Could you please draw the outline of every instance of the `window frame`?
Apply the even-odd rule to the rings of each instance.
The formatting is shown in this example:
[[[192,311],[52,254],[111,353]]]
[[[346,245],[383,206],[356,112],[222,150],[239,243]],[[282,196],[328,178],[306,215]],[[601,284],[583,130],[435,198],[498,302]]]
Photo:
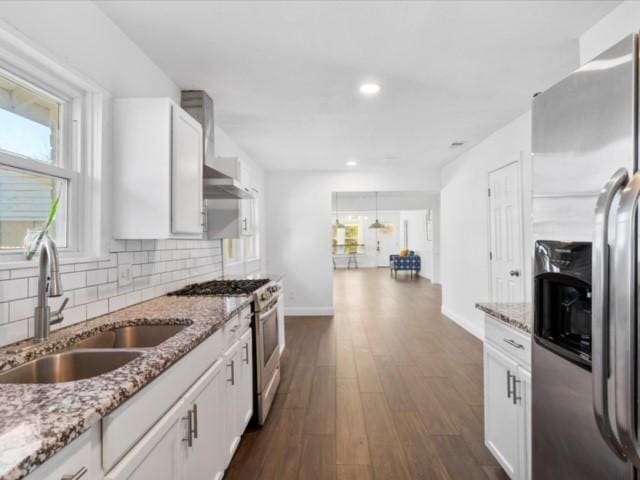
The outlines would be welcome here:
[[[0,165],[22,172],[59,178],[67,180],[67,245],[59,250],[63,262],[78,260],[105,258],[107,241],[101,233],[102,219],[101,208],[103,177],[102,171],[104,103],[109,96],[108,92],[93,82],[84,78],[61,64],[28,40],[9,30],[0,22],[0,74],[12,81],[60,103],[60,131],[56,164],[49,164],[8,152],[0,152]],[[27,262],[21,249],[0,251],[0,270],[32,266],[33,262]]]

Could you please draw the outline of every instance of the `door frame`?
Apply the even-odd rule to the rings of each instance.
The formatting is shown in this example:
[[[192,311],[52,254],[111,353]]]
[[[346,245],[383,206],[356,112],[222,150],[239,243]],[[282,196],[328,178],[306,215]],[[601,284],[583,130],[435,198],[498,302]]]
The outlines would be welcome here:
[[[511,165],[515,164],[517,168],[517,183],[520,191],[517,197],[517,212],[520,218],[520,227],[521,243],[520,262],[522,266],[523,294],[523,301],[526,301],[527,295],[526,281],[524,277],[525,269],[525,265],[524,261],[525,255],[525,234],[524,223],[523,198],[524,186],[522,174],[523,169],[522,166],[523,163],[522,158],[523,152],[520,151],[518,159],[507,162],[487,171],[486,182],[486,186],[487,195],[486,200],[487,222],[487,240],[488,250],[487,254],[488,266],[488,279],[489,289],[488,289],[490,300],[493,301],[493,270],[492,259],[490,255],[491,251],[491,237],[492,233],[491,214],[491,198],[489,194],[490,182],[490,178],[491,174]]]

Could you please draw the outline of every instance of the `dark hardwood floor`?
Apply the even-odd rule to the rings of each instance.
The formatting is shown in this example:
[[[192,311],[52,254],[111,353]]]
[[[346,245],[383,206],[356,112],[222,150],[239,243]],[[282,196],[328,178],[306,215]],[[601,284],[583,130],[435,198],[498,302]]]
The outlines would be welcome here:
[[[340,480],[383,479],[395,480],[410,479],[466,480],[507,478],[484,446],[483,435],[483,362],[481,342],[440,313],[440,289],[423,279],[411,279],[402,275],[393,280],[386,269],[336,271],[334,284],[336,313],[334,317],[287,317],[287,346],[281,362],[282,379],[272,412],[261,430],[250,429],[245,435],[225,476],[226,480],[275,479],[336,479]]]

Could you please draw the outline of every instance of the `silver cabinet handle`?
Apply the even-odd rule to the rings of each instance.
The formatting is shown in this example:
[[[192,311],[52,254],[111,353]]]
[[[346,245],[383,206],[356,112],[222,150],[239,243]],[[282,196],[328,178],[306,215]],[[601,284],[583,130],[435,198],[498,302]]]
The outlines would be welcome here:
[[[78,480],[83,477],[87,472],[88,474],[88,470],[87,468],[83,466],[74,474],[63,475],[60,480]]]
[[[194,403],[193,408],[193,424],[194,422],[193,431],[193,436],[196,440],[198,437],[198,411],[197,404]]]
[[[524,350],[524,345],[521,344],[512,339],[505,339],[507,338],[503,339],[504,342],[518,349],[520,349]]]
[[[508,369],[507,372],[507,398],[511,398],[512,391],[511,390],[511,377],[512,375],[510,371]]]
[[[226,365],[231,368],[231,376],[229,380],[227,381],[231,383],[231,385],[235,385],[235,374],[234,361],[232,360]]]
[[[607,381],[611,373],[609,345],[610,345],[610,324],[609,317],[610,313],[609,282],[610,257],[609,246],[609,219],[611,207],[617,192],[627,184],[629,176],[626,169],[622,168],[615,172],[603,187],[597,199],[594,217],[594,233],[592,247],[592,392],[594,415],[600,432],[610,449],[619,457],[624,459],[623,448],[617,439],[610,421]]]
[[[243,346],[244,351],[245,349],[245,358],[244,360],[245,364],[249,365],[249,350],[248,343],[246,343]]]
[[[192,447],[193,443],[193,413],[191,409],[187,411],[187,416],[182,419],[187,421],[187,438],[183,439],[183,441],[187,442],[188,447]]]
[[[637,246],[636,242],[637,228],[638,199],[640,195],[640,173],[636,173],[622,191],[616,217],[616,241],[612,277],[617,279],[613,290],[612,317],[616,319],[615,324],[615,413],[619,439],[626,457],[638,468],[640,468],[640,450],[636,440],[636,385],[637,371],[636,324],[637,312],[636,305],[637,297],[636,290]]]
[[[517,386],[522,382],[514,375],[512,375],[512,379],[513,385],[512,389],[513,397],[512,396],[513,404],[516,405],[522,398],[517,393]]]

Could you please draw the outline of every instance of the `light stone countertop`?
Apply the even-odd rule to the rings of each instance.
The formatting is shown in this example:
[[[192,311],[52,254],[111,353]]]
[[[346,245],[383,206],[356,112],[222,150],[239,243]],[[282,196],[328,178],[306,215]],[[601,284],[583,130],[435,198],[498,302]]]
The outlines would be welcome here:
[[[45,354],[64,350],[80,339],[117,327],[144,324],[185,324],[190,325],[158,346],[148,349],[139,357],[119,368],[105,374],[79,381],[55,384],[0,384],[0,438],[11,440],[0,443],[0,480],[16,480],[24,477],[127,400],[220,328],[232,315],[252,301],[252,296],[218,297],[186,297],[164,296],[56,331],[47,342],[29,347],[28,342],[0,349],[0,371],[14,367]]]

